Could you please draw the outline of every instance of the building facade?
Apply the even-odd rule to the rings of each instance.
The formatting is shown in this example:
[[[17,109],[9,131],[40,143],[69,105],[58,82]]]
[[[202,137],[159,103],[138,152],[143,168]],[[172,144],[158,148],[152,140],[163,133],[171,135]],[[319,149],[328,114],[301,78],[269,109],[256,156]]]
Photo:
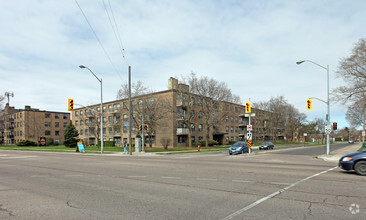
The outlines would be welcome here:
[[[47,138],[48,137],[53,139],[57,143],[62,144],[64,139],[64,131],[66,127],[70,122],[70,113],[64,112],[60,112],[44,111],[27,106],[23,109],[16,109],[6,104],[5,109],[0,112],[0,141],[2,144],[11,145],[15,144],[20,141],[24,140],[28,140],[36,142],[39,142],[40,138],[43,137]]]
[[[103,103],[103,139],[106,141],[113,141],[118,145],[122,144],[125,140],[128,144],[129,130],[129,126],[131,126],[133,142],[136,136],[140,136],[144,133],[145,145],[153,147],[155,146],[160,147],[165,145],[172,147],[188,146],[188,141],[190,137],[193,143],[206,139],[212,139],[217,141],[221,144],[228,144],[232,141],[238,141],[245,140],[247,132],[246,128],[249,123],[249,118],[244,115],[244,105],[226,102],[216,102],[210,98],[198,96],[189,92],[189,85],[179,84],[177,79],[170,78],[168,82],[168,90],[144,95],[131,98],[132,113],[131,124],[129,124],[129,101],[127,98],[110,102]],[[79,133],[79,137],[87,145],[95,145],[100,138],[100,104],[89,106],[75,109],[72,113],[72,121]],[[270,113],[258,110],[252,108],[252,112],[256,113],[263,117],[252,117],[253,132],[253,141],[270,140],[274,138],[281,138],[281,133],[276,126],[270,125]],[[147,124],[148,130],[142,131]]]

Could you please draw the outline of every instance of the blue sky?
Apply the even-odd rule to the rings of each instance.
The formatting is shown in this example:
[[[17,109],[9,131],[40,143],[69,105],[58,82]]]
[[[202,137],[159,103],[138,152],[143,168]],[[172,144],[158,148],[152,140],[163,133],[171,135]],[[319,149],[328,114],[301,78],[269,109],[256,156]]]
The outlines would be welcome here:
[[[314,100],[313,111],[305,111],[306,98],[311,97],[326,99],[326,71],[310,63],[295,65],[296,61],[306,59],[330,67],[330,85],[332,89],[345,83],[335,75],[340,59],[349,55],[354,44],[366,35],[365,23],[366,19],[366,1],[361,0],[343,1],[319,0],[300,1],[296,0],[246,1],[150,1],[139,0],[129,1],[104,0],[109,13],[112,21],[115,19],[118,28],[117,33],[124,48],[125,58],[122,57],[120,45],[112,28],[102,0],[77,0],[102,44],[102,48],[74,0],[59,1],[53,0],[46,1],[36,0],[12,1],[0,0],[0,26],[1,30],[0,53],[0,93],[14,92],[15,96],[9,103],[19,109],[27,105],[44,110],[59,111],[67,111],[67,98],[73,98],[75,103],[85,105],[100,103],[100,84],[87,70],[77,67],[84,64],[103,80],[103,101],[115,100],[118,89],[128,81],[128,65],[132,66],[132,81],[141,80],[148,87],[156,91],[167,90],[168,78],[173,77],[180,78],[193,72],[200,76],[208,76],[227,83],[234,94],[239,95],[244,103],[250,99],[253,102],[269,100],[272,96],[282,95],[293,105],[308,116],[309,121],[317,116],[324,118],[326,113],[326,104]],[[337,121],[340,128],[348,125],[345,120],[346,105],[331,103],[331,121]]]

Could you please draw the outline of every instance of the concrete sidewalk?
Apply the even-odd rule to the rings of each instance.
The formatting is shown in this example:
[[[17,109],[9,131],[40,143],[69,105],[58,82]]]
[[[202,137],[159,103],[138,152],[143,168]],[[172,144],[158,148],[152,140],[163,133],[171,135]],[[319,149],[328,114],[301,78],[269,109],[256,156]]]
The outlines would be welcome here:
[[[361,148],[362,144],[363,143],[354,143],[356,144],[349,145],[341,149],[334,151],[330,152],[330,154],[329,155],[325,155],[327,154],[317,156],[318,159],[322,159],[326,161],[333,162],[338,162],[341,157],[347,154],[358,151]]]

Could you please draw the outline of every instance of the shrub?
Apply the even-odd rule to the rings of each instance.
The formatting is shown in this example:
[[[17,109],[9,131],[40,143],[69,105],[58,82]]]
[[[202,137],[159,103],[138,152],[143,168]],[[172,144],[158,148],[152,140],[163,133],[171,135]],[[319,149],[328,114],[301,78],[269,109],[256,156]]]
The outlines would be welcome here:
[[[208,139],[208,146],[211,146],[218,145],[218,142],[214,140]],[[206,144],[206,140],[202,139],[204,140],[200,140],[199,143],[200,146],[205,146]]]
[[[46,146],[49,146],[54,144],[54,142],[53,138],[49,137],[46,137]]]
[[[38,143],[28,140],[23,140],[21,141],[16,143],[17,146],[38,146]]]
[[[235,144],[237,141],[229,141],[228,144],[231,145]]]

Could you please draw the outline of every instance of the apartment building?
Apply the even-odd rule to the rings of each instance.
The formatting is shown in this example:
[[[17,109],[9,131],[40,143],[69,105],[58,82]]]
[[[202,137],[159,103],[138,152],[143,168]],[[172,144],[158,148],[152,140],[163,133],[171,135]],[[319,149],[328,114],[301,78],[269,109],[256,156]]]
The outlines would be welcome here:
[[[195,94],[190,94],[188,85],[178,83],[178,79],[170,78],[168,82],[168,90],[157,92],[131,98],[131,107],[132,123],[129,125],[129,99],[124,99],[103,103],[102,111],[103,113],[103,137],[105,141],[113,141],[118,145],[126,141],[128,144],[129,126],[131,126],[132,133],[131,134],[133,141],[136,136],[141,136],[143,132],[138,129],[148,124],[149,130],[144,132],[145,144],[152,147],[166,145],[173,147],[188,146],[189,136],[193,142],[208,138],[215,140],[222,144],[227,144],[231,141],[236,141],[245,140],[247,132],[246,127],[249,123],[249,118],[244,115],[244,105],[226,102],[216,102],[206,97],[201,97]],[[89,106],[75,109],[72,113],[72,121],[79,133],[79,136],[86,145],[94,145],[100,138],[100,104],[97,104]],[[269,129],[269,124],[270,116],[263,118],[252,118],[253,130],[253,141],[268,140],[281,135],[276,129]],[[257,112],[261,115],[271,115],[263,111],[252,109],[253,113]],[[215,111],[207,107],[215,107]]]
[[[16,109],[6,104],[5,108],[0,113],[0,141],[2,144],[11,145],[15,144],[20,141],[25,140],[30,140],[35,142],[39,141],[41,137],[48,137],[52,138],[56,142],[62,144],[64,139],[64,131],[68,123],[70,123],[70,113],[64,112],[60,112],[44,111],[27,106],[23,109]]]

